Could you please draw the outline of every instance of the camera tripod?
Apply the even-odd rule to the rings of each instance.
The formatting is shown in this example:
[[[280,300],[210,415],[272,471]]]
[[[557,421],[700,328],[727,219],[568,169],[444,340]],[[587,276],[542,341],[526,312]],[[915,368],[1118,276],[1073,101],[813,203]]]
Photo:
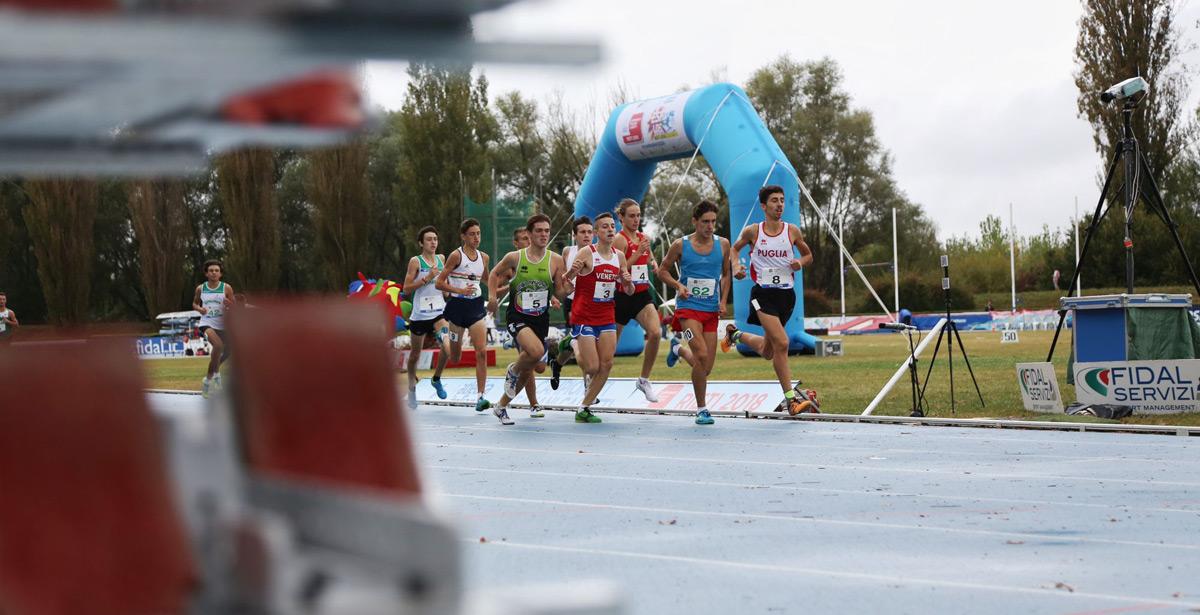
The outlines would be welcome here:
[[[1178,228],[1166,207],[1144,154],[1139,148],[1131,126],[1131,115],[1143,96],[1127,98],[1122,108],[1123,122],[1123,134],[1107,171],[1100,197],[1088,228],[1068,289],[1075,288],[1092,239],[1108,209],[1104,208],[1119,163],[1123,163],[1124,182],[1119,189],[1125,215],[1125,234],[1123,244],[1126,254],[1126,292],[1133,294],[1134,264],[1132,234],[1132,216],[1139,198],[1160,218],[1167,227],[1182,258],[1193,285],[1200,297],[1200,281],[1190,261],[1178,232]],[[1058,323],[1046,361],[1051,361],[1068,311],[1060,308]]]
[[[944,274],[942,285],[946,310],[945,323],[940,332],[926,374],[924,383],[920,389],[920,394],[914,406],[911,416],[917,417],[924,416],[921,404],[925,399],[925,390],[929,383],[929,379],[943,341],[946,340],[949,372],[951,411],[954,415],[956,411],[954,380],[954,370],[953,347],[956,340],[982,406],[986,406],[980,390],[956,324],[951,315],[950,282],[948,256],[941,255],[941,264]],[[916,368],[914,362],[911,368],[912,372],[911,376],[915,387],[916,383]]]

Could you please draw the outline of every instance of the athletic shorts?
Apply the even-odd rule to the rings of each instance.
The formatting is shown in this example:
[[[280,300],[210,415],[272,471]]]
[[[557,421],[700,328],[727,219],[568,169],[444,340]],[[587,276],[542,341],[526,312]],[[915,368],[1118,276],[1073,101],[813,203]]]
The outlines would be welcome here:
[[[601,325],[573,325],[571,333],[574,338],[585,337],[599,338],[602,333],[612,331],[615,335],[616,329],[616,323],[612,323]]]
[[[566,328],[569,330],[571,329],[571,308],[573,303],[573,299],[569,298],[562,299],[562,308],[564,316]]]
[[[455,326],[465,329],[469,328],[486,317],[486,306],[483,298],[465,299],[451,296],[447,301],[442,317]]]
[[[545,341],[548,335],[550,323],[549,313],[547,312],[537,316],[532,316],[523,314],[510,309],[507,313],[507,323],[506,327],[508,331],[512,336],[515,344],[519,332],[523,329],[527,328],[532,330],[537,338],[545,345]]]
[[[207,331],[211,329],[215,332],[222,341],[225,341],[227,338],[225,330],[215,328],[207,325],[205,325],[198,327],[199,332],[204,336],[207,337]]]
[[[749,324],[762,326],[757,313],[761,311],[766,314],[776,316],[784,325],[791,318],[796,302],[795,289],[785,288],[763,288],[755,284],[751,292],[751,306],[750,314],[747,320]]]
[[[436,331],[438,322],[442,320],[442,315],[435,318],[426,320],[413,320],[407,322],[407,327],[411,334],[420,336],[424,336],[432,334]]]
[[[702,331],[706,333],[714,333],[717,331],[719,319],[717,312],[711,312],[695,310],[685,308],[675,311],[671,325],[671,329],[676,332],[680,332],[684,329],[682,321],[686,319],[700,322],[702,326]]]
[[[629,321],[634,320],[643,308],[648,305],[653,305],[653,301],[649,290],[645,290],[632,295],[628,295],[623,292],[617,292],[615,299],[615,323],[622,325],[627,325]]]

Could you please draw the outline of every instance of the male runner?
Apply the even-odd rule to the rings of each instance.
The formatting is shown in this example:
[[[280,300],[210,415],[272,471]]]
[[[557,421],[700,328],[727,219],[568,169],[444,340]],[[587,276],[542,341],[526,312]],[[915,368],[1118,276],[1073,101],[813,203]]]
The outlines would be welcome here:
[[[206,281],[197,286],[194,296],[193,309],[200,313],[199,330],[207,339],[212,349],[206,375],[202,382],[201,392],[203,397],[207,398],[212,390],[220,390],[222,386],[219,370],[220,366],[229,356],[229,349],[225,342],[224,315],[233,304],[234,289],[221,280],[223,273],[222,263],[216,259],[206,261],[203,265]]]
[[[618,340],[625,325],[635,318],[646,334],[642,371],[636,385],[649,402],[656,402],[657,398],[649,379],[657,355],[661,330],[659,315],[652,299],[649,278],[649,270],[657,267],[650,250],[650,238],[640,232],[641,216],[640,206],[635,200],[626,198],[619,202],[616,210],[621,219],[622,229],[612,245],[621,252],[628,263],[635,286],[635,292],[631,295],[618,294],[615,309]]]
[[[601,419],[590,411],[611,372],[617,339],[617,327],[615,323],[615,299],[618,294],[617,284],[625,294],[632,294],[635,289],[624,254],[614,248],[613,243],[616,232],[612,214],[602,213],[595,220],[596,246],[581,247],[572,266],[566,273],[566,291],[575,291],[571,317],[573,337],[578,341],[577,359],[585,374],[586,391],[574,421],[582,423],[600,423]]]
[[[784,324],[791,318],[795,305],[794,273],[813,261],[812,253],[799,228],[781,221],[785,203],[784,189],[777,185],[768,185],[759,190],[759,199],[765,218],[764,222],[744,227],[729,256],[734,277],[741,280],[746,276],[746,269],[738,255],[743,247],[750,246],[750,275],[756,284],[751,290],[749,324],[763,326],[765,340],[759,341],[760,337],[740,332],[730,325],[722,342],[722,350],[727,351],[734,344],[740,341],[749,344],[766,359],[772,361],[775,373],[784,392],[787,411],[793,415],[817,410],[809,400],[797,396],[792,384],[788,359],[788,338]],[[793,248],[799,250],[800,258],[796,258]]]
[[[551,231],[550,218],[542,213],[529,218],[526,227],[532,240],[528,247],[510,252],[501,259],[491,273],[489,310],[495,312],[498,307],[496,287],[508,280],[510,298],[506,315],[507,327],[519,351],[518,360],[507,367],[504,384],[504,393],[492,411],[504,426],[514,424],[507,411],[508,405],[523,387],[528,391],[535,391],[533,370],[540,364],[544,365],[546,352],[545,343],[550,324],[550,296],[560,287],[564,268],[561,256],[547,250]],[[544,416],[542,409],[531,399],[530,418],[540,418]]]
[[[8,342],[11,338],[14,330],[19,324],[15,312],[7,306],[7,295],[2,291],[0,291],[0,344]]]
[[[538,402],[536,394],[536,387],[533,379],[529,379],[526,383],[525,390],[531,409],[531,417],[539,418],[544,415],[544,411]],[[530,231],[523,226],[513,230],[513,246],[516,251],[529,247],[531,243]],[[509,295],[509,281],[506,277],[498,287],[495,296],[499,297]],[[560,307],[557,296],[551,293],[550,308],[556,308]],[[546,366],[545,362],[539,362],[535,368],[536,373],[544,373]],[[495,314],[498,307],[492,309],[490,313]],[[510,304],[513,298],[509,297]],[[517,343],[514,338],[513,345]]]
[[[676,331],[681,330],[691,352],[685,358],[692,366],[691,376],[697,408],[696,425],[710,425],[715,423],[706,405],[707,378],[713,368],[717,346],[717,328],[719,319],[726,311],[726,302],[731,284],[729,259],[730,245],[727,239],[715,235],[718,207],[710,201],[702,200],[694,208],[692,217],[695,233],[673,242],[657,272],[660,278],[677,291],[673,324]],[[678,261],[680,268],[679,281],[675,278],[672,268]]]
[[[570,315],[575,292],[570,292],[562,303],[563,312],[568,333],[559,343],[556,352],[552,352],[550,363],[552,374],[550,382],[552,389],[557,390],[559,385],[562,367],[574,357],[577,349],[577,342],[570,333],[572,328]],[[581,248],[592,246],[594,233],[591,219],[585,216],[574,219],[573,232],[574,243],[563,251],[564,267],[568,269],[572,266]]]
[[[416,366],[427,335],[434,335],[440,350],[431,383],[440,400],[448,397],[440,379],[450,354],[449,328],[442,315],[446,306],[445,294],[436,288],[436,279],[445,266],[443,257],[437,254],[439,239],[437,229],[431,225],[418,230],[417,239],[422,252],[410,259],[403,286],[404,293],[412,298],[412,310],[408,325],[411,341],[407,363],[408,379],[408,401],[410,409],[417,407],[416,390]]]
[[[446,259],[445,266],[436,279],[436,289],[450,294],[443,315],[450,325],[450,362],[457,363],[461,358],[464,333],[468,333],[475,351],[475,366],[478,396],[475,409],[481,412],[491,406],[484,396],[487,373],[487,339],[486,308],[482,294],[482,287],[488,283],[490,257],[478,249],[481,239],[481,229],[478,221],[469,217],[460,224],[461,247],[450,254]]]

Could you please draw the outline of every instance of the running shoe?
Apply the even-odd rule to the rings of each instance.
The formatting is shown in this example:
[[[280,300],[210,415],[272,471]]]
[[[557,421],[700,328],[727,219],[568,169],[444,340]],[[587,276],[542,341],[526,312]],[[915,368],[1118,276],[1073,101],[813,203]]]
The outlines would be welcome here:
[[[580,423],[600,423],[602,422],[601,418],[592,413],[589,408],[584,407],[575,413],[575,422]]]
[[[788,413],[793,416],[803,413],[815,413],[816,409],[812,402],[799,396],[795,396],[787,400],[787,405]]]
[[[223,385],[221,375],[218,373],[212,377],[212,391],[219,391],[223,390]]]
[[[572,335],[568,333],[568,334],[561,338],[558,343],[558,353],[561,354],[568,351],[570,348],[570,343],[573,339]]]
[[[556,358],[550,360],[550,364],[552,375],[550,381],[551,390],[556,390],[559,388],[562,366]]]
[[[419,404],[417,398],[415,389],[409,389],[407,397],[407,404],[409,409],[415,409]]]
[[[666,358],[667,367],[674,367],[679,358],[679,353],[680,343],[678,337],[672,336],[669,346],[669,351]]]
[[[710,425],[714,424],[714,420],[708,410],[700,410],[697,414],[695,419],[695,423],[699,425]]]
[[[530,418],[544,418],[545,416],[544,409],[539,405],[535,405],[530,408]]]
[[[737,330],[734,324],[727,324],[725,334],[722,338],[720,344],[722,352],[729,352],[736,342],[734,338]]]
[[[439,378],[435,377],[431,379],[431,383],[439,399],[446,399],[448,395],[441,382]]]
[[[636,388],[643,393],[647,401],[653,403],[658,401],[658,396],[654,393],[653,386],[648,379],[643,378],[639,378],[636,385]]]
[[[206,399],[210,396],[211,381],[209,377],[205,377],[202,382],[201,391],[201,396]]]
[[[478,412],[481,412],[491,407],[490,402],[481,396],[479,397],[475,406],[475,410]]]
[[[510,399],[514,399],[518,393],[517,388],[519,377],[515,362],[507,365],[504,382],[504,394]]]
[[[499,420],[502,425],[512,425],[516,423],[508,416],[506,407],[497,407],[493,409],[493,413]]]

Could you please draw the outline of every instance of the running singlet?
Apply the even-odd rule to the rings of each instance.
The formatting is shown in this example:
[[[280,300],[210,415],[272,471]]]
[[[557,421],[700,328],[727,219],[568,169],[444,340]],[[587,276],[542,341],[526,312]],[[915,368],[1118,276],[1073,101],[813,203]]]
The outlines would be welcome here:
[[[750,276],[761,288],[774,288],[789,289],[793,287],[794,281],[791,266],[793,252],[790,236],[790,225],[783,222],[783,231],[775,236],[768,235],[765,230],[764,223],[759,223],[758,236],[750,255]]]
[[[724,260],[720,243],[721,238],[714,235],[712,247],[708,254],[700,254],[692,247],[690,235],[682,239],[682,248],[680,262],[680,280],[688,290],[690,297],[677,301],[677,308],[708,312],[717,312],[719,308],[720,280]]]
[[[473,299],[482,297],[481,281],[484,271],[482,253],[477,251],[477,258],[473,261],[469,259],[460,246],[460,262],[454,270],[448,275],[448,281],[451,286],[463,288],[474,284],[474,292],[470,294],[451,293],[452,298]]]
[[[636,261],[632,261],[632,256],[639,246],[641,244],[649,240],[642,232],[636,232],[636,238],[637,242],[627,241],[627,245],[625,249],[625,256],[629,264],[631,277],[633,278],[635,294],[649,289],[649,253],[644,254]]]
[[[539,262],[534,262],[528,259],[526,249],[520,249],[519,254],[519,261],[516,273],[510,283],[510,307],[522,314],[529,316],[540,316],[548,311],[551,282],[550,265],[550,253],[547,251]]]
[[[579,252],[579,246],[575,245],[570,245],[564,253],[564,270],[569,270],[574,262]],[[574,299],[575,295],[574,291],[573,291],[567,295],[567,299],[572,300]]]
[[[592,254],[593,272],[576,278],[576,296],[572,303],[571,320],[572,325],[600,325],[613,324],[615,320],[615,295],[619,290],[620,279],[619,254],[613,250],[608,258],[604,258],[593,248]]]
[[[436,280],[434,279],[416,289],[412,299],[412,311],[410,320],[423,321],[437,319],[443,312],[446,304],[444,294],[436,288]],[[417,255],[419,270],[417,274],[417,279],[424,278],[433,268],[444,268],[444,261],[440,255],[435,255],[435,264],[431,265],[426,263],[422,256]]]
[[[9,311],[6,307],[6,309],[0,311],[0,334],[6,333],[8,324],[4,321],[9,317]]]
[[[225,282],[219,282],[217,289],[210,289],[207,281],[201,285],[200,302],[207,312],[200,317],[199,326],[203,327],[207,326],[222,331],[224,330],[223,322],[225,295]]]

